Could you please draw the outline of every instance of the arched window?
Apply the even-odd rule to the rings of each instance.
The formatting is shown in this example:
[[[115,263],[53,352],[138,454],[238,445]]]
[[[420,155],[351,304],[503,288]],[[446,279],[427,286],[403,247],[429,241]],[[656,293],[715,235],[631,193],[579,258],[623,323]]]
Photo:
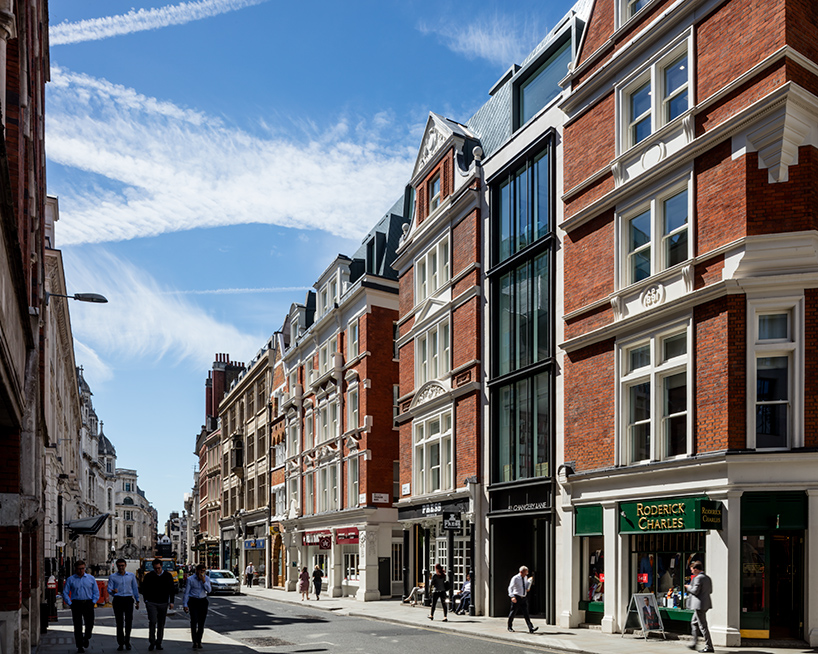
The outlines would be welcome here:
[[[134,505],[134,502],[132,498],[130,497],[125,497],[123,501],[123,504],[126,505]]]

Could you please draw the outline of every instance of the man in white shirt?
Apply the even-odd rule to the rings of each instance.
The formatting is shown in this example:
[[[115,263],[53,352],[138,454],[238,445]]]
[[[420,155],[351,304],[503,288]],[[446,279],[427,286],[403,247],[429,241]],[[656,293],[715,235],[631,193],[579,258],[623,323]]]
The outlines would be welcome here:
[[[248,586],[252,586],[255,570],[252,562],[245,568],[245,584]]]
[[[512,604],[508,619],[508,631],[513,633],[513,620],[518,611],[521,611],[528,627],[530,634],[535,632],[539,629],[533,625],[530,619],[529,612],[527,595],[533,581],[533,577],[525,578],[529,575],[527,566],[521,566],[517,575],[513,576],[509,584],[508,593]]]

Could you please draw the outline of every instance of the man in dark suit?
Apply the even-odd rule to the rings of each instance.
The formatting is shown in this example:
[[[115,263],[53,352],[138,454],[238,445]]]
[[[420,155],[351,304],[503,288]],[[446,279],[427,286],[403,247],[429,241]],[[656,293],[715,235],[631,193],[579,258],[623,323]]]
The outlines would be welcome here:
[[[695,650],[699,634],[705,641],[705,647],[699,652],[715,652],[706,619],[706,611],[711,608],[712,580],[704,573],[702,563],[698,561],[693,561],[690,566],[691,574],[691,582],[685,587],[689,595],[687,608],[694,610],[691,622],[691,630],[694,642],[688,647]]]
[[[163,569],[163,564],[161,560],[155,559],[152,564],[154,570],[145,575],[142,586],[142,593],[149,620],[149,651],[164,649],[162,643],[166,618],[168,609],[172,609],[175,596],[174,582],[171,573]]]

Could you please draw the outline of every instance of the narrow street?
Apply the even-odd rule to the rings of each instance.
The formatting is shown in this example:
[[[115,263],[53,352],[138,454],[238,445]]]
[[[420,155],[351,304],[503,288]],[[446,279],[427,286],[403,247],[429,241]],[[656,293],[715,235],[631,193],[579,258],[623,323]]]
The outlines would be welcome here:
[[[211,597],[202,651],[240,653],[248,651],[340,654],[354,652],[370,654],[394,654],[398,651],[439,652],[468,652],[472,654],[502,654],[553,651],[530,644],[515,645],[482,638],[442,632],[431,623],[427,629],[356,617],[338,615],[329,611],[242,595],[234,597]],[[70,611],[60,611],[58,623],[50,625],[39,652],[50,654],[73,654],[74,648]],[[181,601],[168,617],[163,645],[166,654],[176,654],[190,651],[190,636],[187,617],[181,609]],[[88,654],[106,654],[116,651],[115,625],[112,608],[99,608],[96,613],[95,627]],[[135,614],[132,636],[133,654],[148,652],[147,616],[143,606]]]

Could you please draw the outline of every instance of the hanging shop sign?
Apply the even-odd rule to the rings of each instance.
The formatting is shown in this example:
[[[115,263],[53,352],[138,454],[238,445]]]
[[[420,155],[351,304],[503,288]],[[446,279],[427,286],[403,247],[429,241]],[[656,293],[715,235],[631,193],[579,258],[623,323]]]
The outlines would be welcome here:
[[[244,539],[244,550],[254,550],[265,549],[265,538],[253,538],[249,539]]]
[[[358,528],[352,527],[350,528],[338,529],[336,532],[336,544],[359,544],[359,532]]]
[[[647,533],[704,531],[712,529],[721,530],[723,505],[719,502],[700,497],[686,497],[623,503],[619,504],[619,533]]]
[[[331,532],[324,530],[325,531],[303,532],[302,535],[302,545],[309,546],[317,546],[322,550],[330,550],[332,545],[332,539]]]
[[[462,528],[462,521],[460,513],[450,512],[443,512],[443,520],[442,529],[446,531],[460,531]]]

